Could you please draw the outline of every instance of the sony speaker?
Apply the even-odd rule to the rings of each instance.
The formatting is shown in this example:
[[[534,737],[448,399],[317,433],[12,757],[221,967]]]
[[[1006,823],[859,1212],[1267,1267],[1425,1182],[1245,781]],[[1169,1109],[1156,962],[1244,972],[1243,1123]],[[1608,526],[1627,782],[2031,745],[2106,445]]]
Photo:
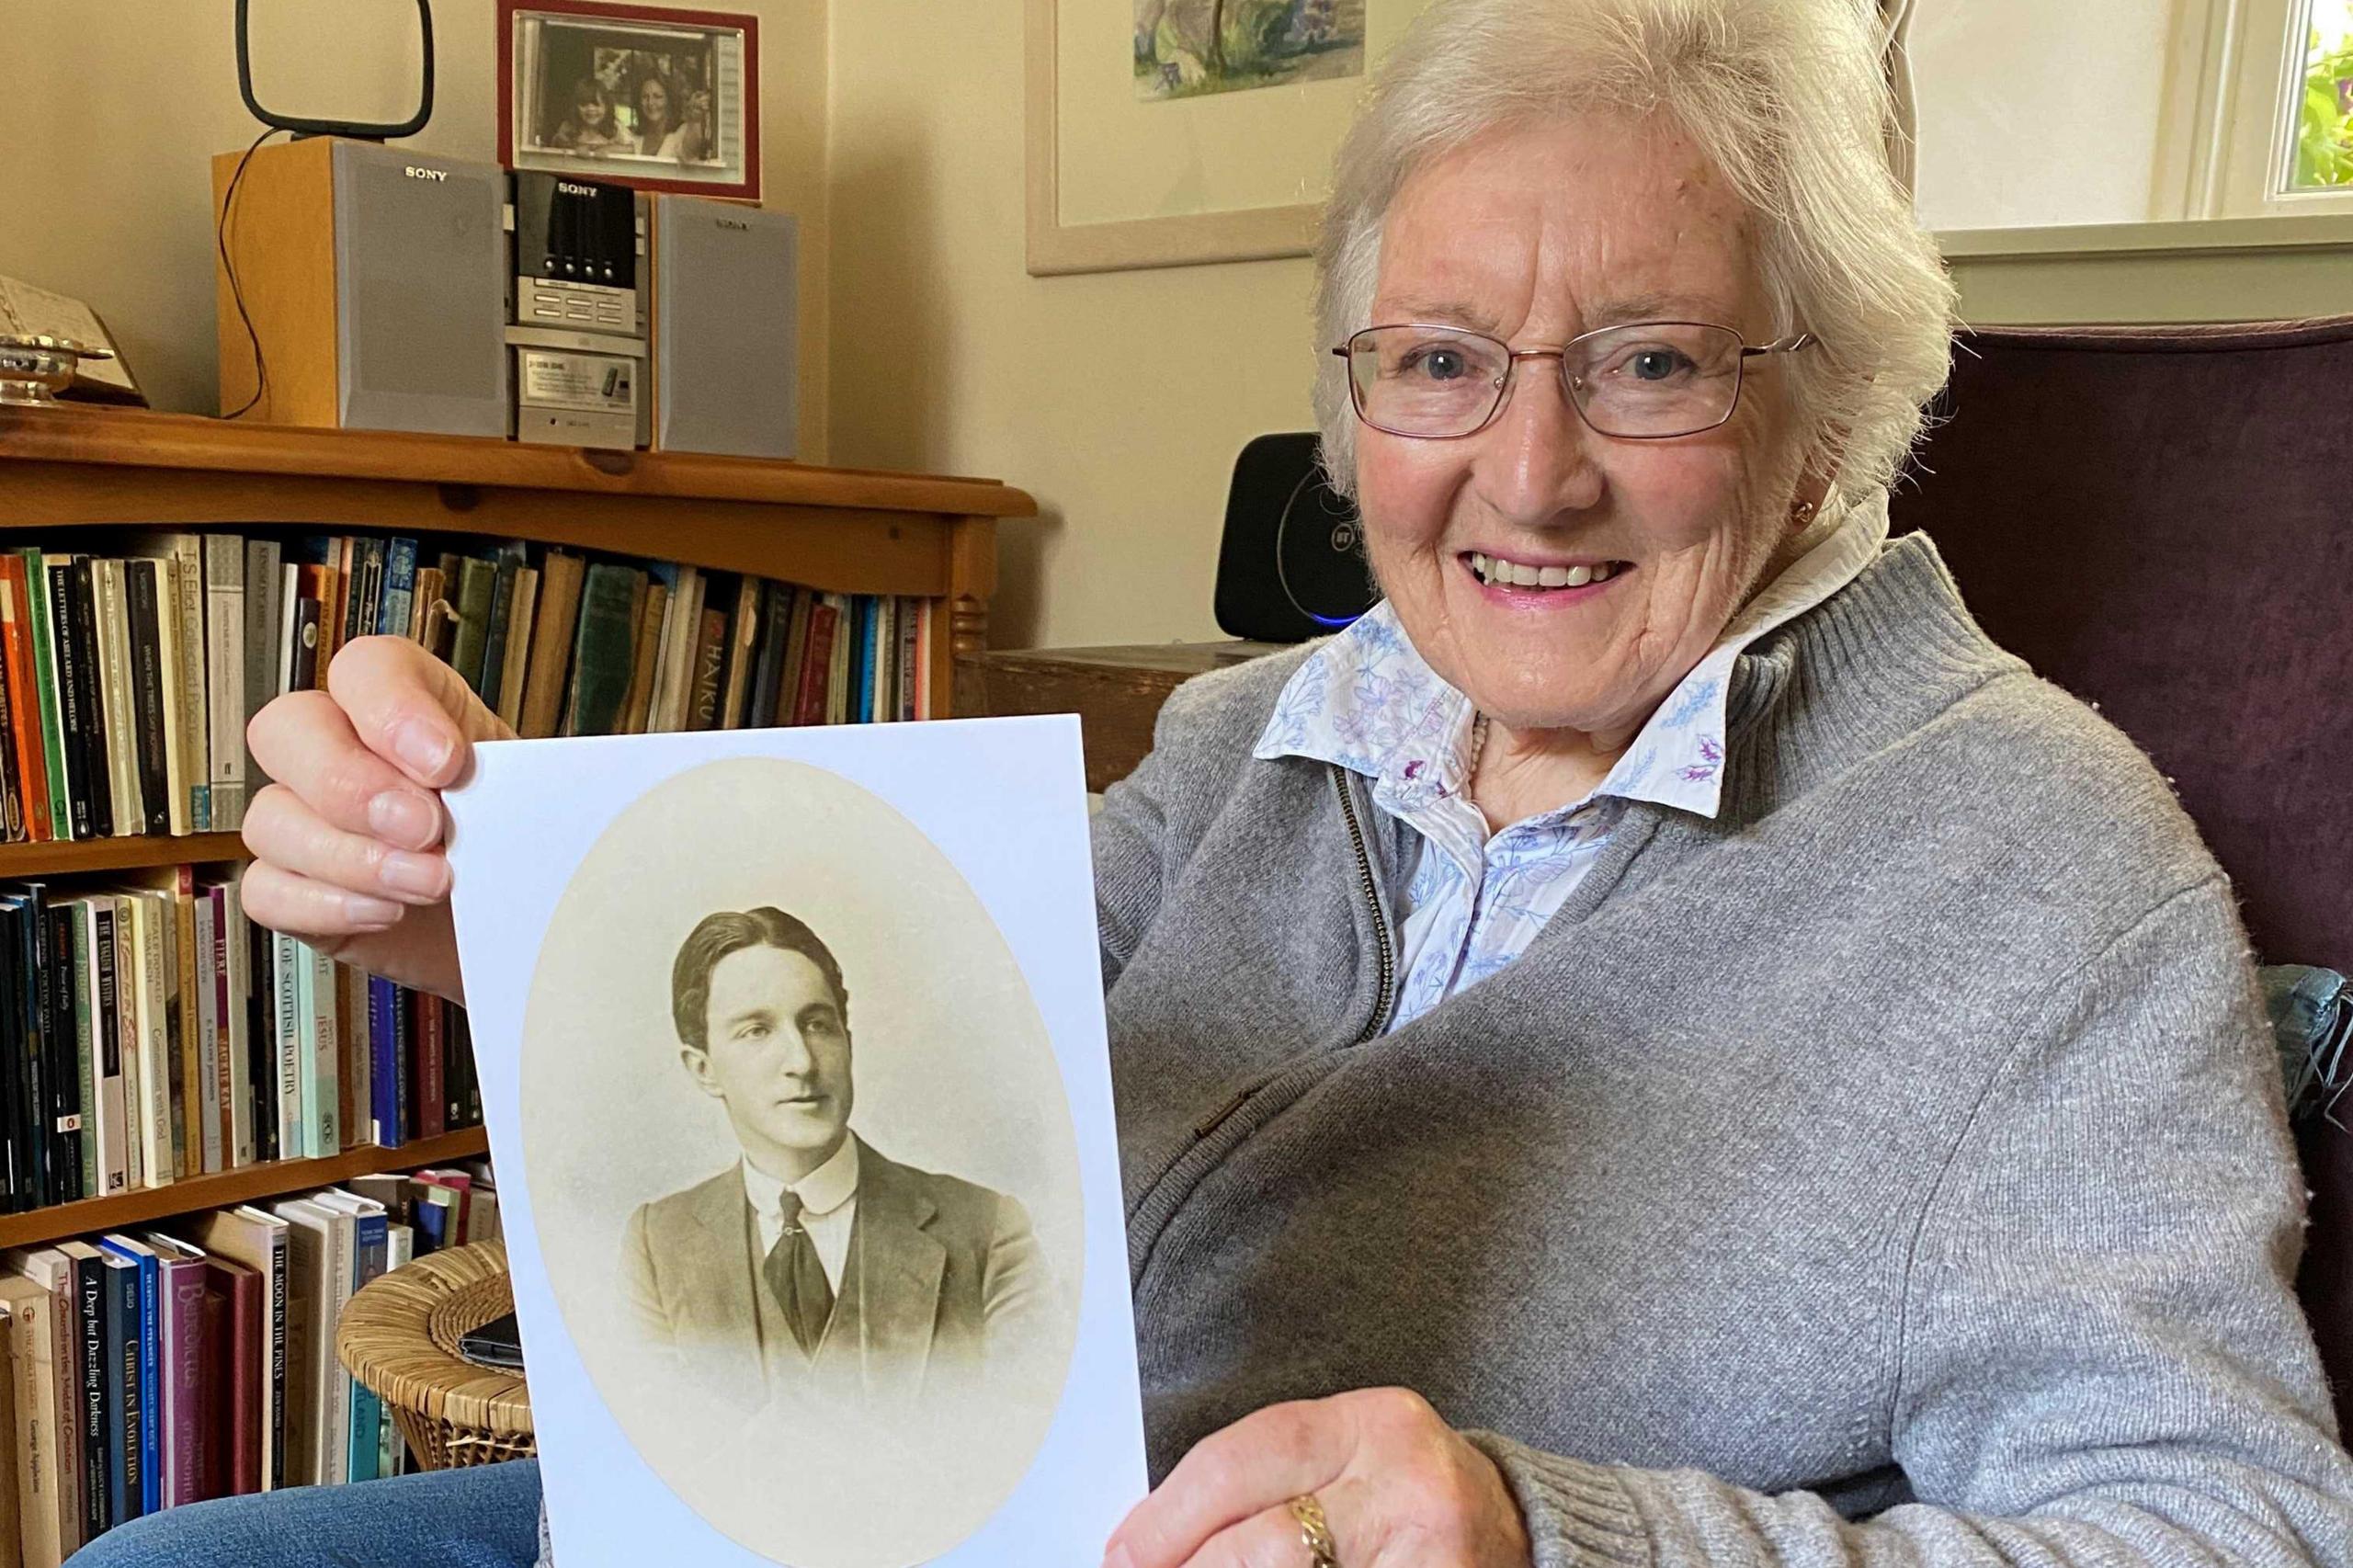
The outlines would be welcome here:
[[[216,259],[221,408],[272,423],[503,437],[507,426],[507,355],[502,337],[506,311],[506,176],[497,167],[323,137],[214,158],[215,219],[228,207]]]
[[[652,199],[651,243],[654,305],[654,446],[655,449],[782,459],[794,457],[797,445],[797,222],[791,215],[700,198],[665,194]]]
[[[1218,626],[1231,636],[1256,641],[1294,642],[1330,633],[1351,623],[1380,597],[1366,562],[1358,510],[1324,481],[1318,437],[1305,432],[1266,435],[1248,442],[1237,458],[1229,495],[1215,587],[1214,612]]]

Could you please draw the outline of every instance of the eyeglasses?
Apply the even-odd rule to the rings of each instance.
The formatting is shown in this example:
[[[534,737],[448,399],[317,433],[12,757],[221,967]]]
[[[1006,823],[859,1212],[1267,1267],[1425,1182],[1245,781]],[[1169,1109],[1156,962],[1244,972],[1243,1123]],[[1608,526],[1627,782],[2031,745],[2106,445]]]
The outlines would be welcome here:
[[[1358,333],[1332,352],[1347,361],[1354,408],[1363,423],[1391,435],[1449,439],[1475,434],[1492,422],[1506,403],[1513,373],[1523,359],[1557,358],[1565,394],[1589,428],[1604,436],[1631,439],[1663,439],[1705,432],[1727,423],[1737,404],[1745,367],[1752,357],[1797,352],[1817,341],[1809,332],[1753,347],[1734,329],[1698,323],[1657,322],[1608,327],[1583,335],[1559,347],[1516,350],[1487,335],[1434,324],[1378,325]]]

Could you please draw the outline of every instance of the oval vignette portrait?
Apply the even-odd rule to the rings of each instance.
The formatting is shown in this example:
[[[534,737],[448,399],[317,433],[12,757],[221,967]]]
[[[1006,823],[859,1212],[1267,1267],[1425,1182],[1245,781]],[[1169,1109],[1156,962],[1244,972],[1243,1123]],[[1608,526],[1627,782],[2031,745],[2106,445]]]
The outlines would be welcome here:
[[[521,1051],[521,1121],[533,1204],[551,1290],[595,1389],[647,1466],[705,1521],[749,1550],[790,1568],[908,1568],[953,1550],[1004,1504],[1029,1467],[1060,1403],[1074,1348],[1084,1255],[1082,1199],[1073,1117],[1043,1020],[1005,937],[957,868],[913,823],[868,789],[800,762],[743,757],[693,767],[653,788],[619,814],[583,859],[557,903],[530,983]]]

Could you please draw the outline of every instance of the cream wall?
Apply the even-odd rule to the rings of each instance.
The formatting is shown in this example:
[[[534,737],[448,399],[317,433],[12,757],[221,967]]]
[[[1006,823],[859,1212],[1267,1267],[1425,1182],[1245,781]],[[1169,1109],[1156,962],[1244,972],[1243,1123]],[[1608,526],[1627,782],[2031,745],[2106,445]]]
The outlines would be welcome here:
[[[1308,264],[1295,260],[1033,279],[1024,272],[1023,6],[1013,0],[842,0],[833,11],[834,454],[851,466],[908,467],[999,476],[1035,494],[1045,514],[1036,522],[1005,524],[994,637],[1000,645],[1046,645],[1216,637],[1209,608],[1227,479],[1235,452],[1254,435],[1308,426],[1313,341],[1307,316]]]
[[[260,130],[238,96],[231,0],[0,0],[0,58],[9,62],[9,101],[0,121],[0,273],[84,300],[103,316],[156,407],[216,413],[213,238],[210,214],[210,155],[245,146]],[[821,458],[827,443],[826,233],[824,217],[824,0],[729,0],[729,6],[760,16],[767,204],[801,216],[801,450]],[[378,47],[341,58],[283,26],[298,3],[327,36],[404,37],[382,20],[410,7],[400,0],[256,0],[258,97],[282,112],[392,119],[405,114],[415,65]],[[494,0],[436,0],[438,95],[432,122],[407,145],[434,155],[494,162],[496,155]],[[315,74],[299,101],[269,85],[294,79],[298,64]]]
[[[2160,211],[2153,188],[2177,0],[1915,0],[1908,36],[1916,104],[1918,208],[1922,221],[1935,230],[2009,228],[2050,224],[2139,222],[2178,210]]]

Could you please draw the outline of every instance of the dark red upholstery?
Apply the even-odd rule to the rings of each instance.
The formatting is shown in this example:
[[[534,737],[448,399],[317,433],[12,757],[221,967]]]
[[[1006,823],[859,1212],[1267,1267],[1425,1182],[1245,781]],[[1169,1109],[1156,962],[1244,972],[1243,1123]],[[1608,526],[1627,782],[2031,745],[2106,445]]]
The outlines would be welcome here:
[[[2235,883],[2260,960],[2353,970],[2353,318],[2210,327],[2019,329],[1963,334],[1951,383],[1915,476],[1899,487],[1890,508],[1898,532],[1922,529],[1935,540],[1987,632],[2050,678],[2094,702],[2157,760]],[[2353,1418],[2353,1136],[2326,1123],[2304,1131],[2306,1171],[2317,1192],[2301,1291],[2336,1378],[2341,1418]]]

